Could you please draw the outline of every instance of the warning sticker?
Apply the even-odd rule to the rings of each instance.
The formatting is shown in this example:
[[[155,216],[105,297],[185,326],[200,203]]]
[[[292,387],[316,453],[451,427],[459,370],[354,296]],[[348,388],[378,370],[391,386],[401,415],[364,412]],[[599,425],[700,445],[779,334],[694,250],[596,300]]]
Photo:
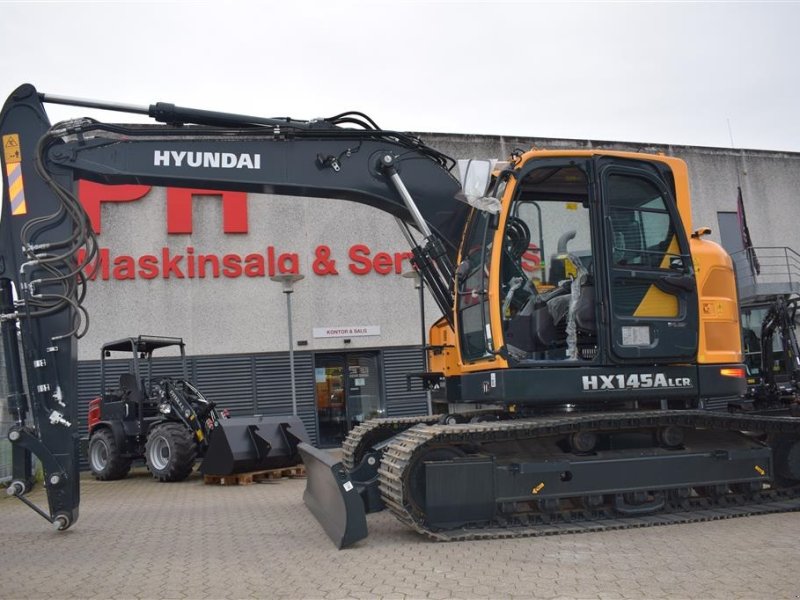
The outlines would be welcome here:
[[[17,163],[21,162],[21,154],[19,138],[19,134],[9,134],[3,136],[2,139],[5,162],[8,163]]]
[[[18,162],[16,163],[10,163],[6,164],[6,182],[12,215],[18,216],[27,214],[27,207],[25,198],[22,174],[22,165]]]

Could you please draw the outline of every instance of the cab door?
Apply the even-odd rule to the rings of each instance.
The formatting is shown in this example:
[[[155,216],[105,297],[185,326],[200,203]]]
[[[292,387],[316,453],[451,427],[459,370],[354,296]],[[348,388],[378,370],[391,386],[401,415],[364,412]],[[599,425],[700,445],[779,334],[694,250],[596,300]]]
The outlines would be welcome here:
[[[605,157],[595,161],[601,199],[600,208],[603,222],[604,254],[607,267],[610,321],[608,349],[612,358],[640,362],[665,359],[673,361],[694,359],[698,345],[698,310],[696,282],[687,239],[680,219],[666,166],[657,166],[651,162]]]

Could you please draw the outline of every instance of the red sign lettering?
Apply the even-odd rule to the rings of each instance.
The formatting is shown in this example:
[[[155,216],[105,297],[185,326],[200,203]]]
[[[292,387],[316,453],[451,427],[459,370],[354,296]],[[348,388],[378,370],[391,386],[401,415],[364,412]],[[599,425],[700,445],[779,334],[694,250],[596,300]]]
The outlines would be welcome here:
[[[154,279],[160,277],[164,279],[199,279],[224,277],[232,279],[245,276],[250,278],[272,276],[276,274],[299,274],[299,255],[293,252],[277,253],[273,246],[269,246],[264,253],[253,253],[243,256],[233,253],[221,255],[212,253],[198,254],[193,247],[186,247],[185,252],[181,253],[167,247],[162,247],[159,255],[147,254],[137,257],[126,255],[113,255],[108,248],[101,248],[95,261],[84,268],[84,273],[88,280],[117,280]],[[85,250],[81,248],[78,252],[77,261],[82,262],[85,257]]]
[[[385,252],[379,252],[375,254],[374,258],[370,258],[371,251],[369,247],[363,244],[356,244],[351,247],[348,254],[351,261],[349,268],[351,272],[357,275],[365,275],[373,271],[381,275],[387,275],[393,273],[398,274],[402,274],[404,270],[411,267],[403,264],[405,260],[410,260],[413,256],[411,252],[397,252],[392,255]]]
[[[166,247],[138,257],[126,255],[113,255],[108,248],[101,248],[96,261],[84,269],[86,277],[92,280],[178,279],[261,277],[300,272],[300,255],[294,252],[277,252],[273,246],[267,246],[265,253],[235,254],[196,253],[194,247],[186,247],[183,253]],[[193,232],[192,205],[196,196],[212,196],[221,200],[224,234],[248,233],[247,193],[183,188],[166,188],[167,234],[189,234]],[[139,201],[152,189],[148,185],[107,185],[81,180],[78,183],[78,196],[88,215],[95,233],[101,233],[102,203]],[[348,268],[351,273],[362,276],[373,272],[380,275],[401,274],[410,267],[411,252],[378,252],[373,255],[370,248],[363,244],[355,244],[350,247],[347,255],[350,260]],[[310,262],[313,273],[319,276],[340,275],[329,245],[321,244],[315,250]],[[522,265],[527,271],[538,267],[538,255],[534,244],[524,256],[530,263]],[[78,260],[82,262],[85,252],[80,250]]]
[[[540,268],[541,259],[538,246],[535,244],[531,243],[523,254],[521,264],[523,270],[527,272],[534,272],[539,270]]]
[[[167,232],[173,234],[189,234],[193,233],[192,204],[195,196],[211,196],[220,197],[222,201],[223,221],[223,232],[228,233],[248,233],[247,193],[243,192],[202,190],[198,189],[167,188]]]
[[[193,234],[192,205],[195,196],[211,196],[220,198],[222,202],[223,222],[223,232],[233,234],[248,233],[247,193],[243,192],[208,190],[184,188],[167,188],[167,232],[171,234]],[[81,180],[78,183],[78,198],[89,216],[94,232],[101,234],[101,204],[105,202],[124,202],[140,200],[151,190],[151,186],[137,185],[107,185]]]
[[[98,235],[101,231],[101,204],[105,202],[125,202],[139,200],[151,190],[150,186],[136,185],[116,185],[112,186],[81,180],[78,183],[78,198],[89,216],[94,232]]]

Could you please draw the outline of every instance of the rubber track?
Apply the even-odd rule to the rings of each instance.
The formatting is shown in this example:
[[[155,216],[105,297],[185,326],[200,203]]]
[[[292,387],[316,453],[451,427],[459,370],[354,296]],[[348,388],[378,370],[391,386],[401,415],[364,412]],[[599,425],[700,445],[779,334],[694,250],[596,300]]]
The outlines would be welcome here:
[[[440,415],[425,415],[421,416],[375,419],[369,420],[353,428],[348,434],[342,445],[342,463],[348,471],[352,471],[357,466],[355,457],[364,451],[363,445],[373,433],[380,429],[384,429],[389,437],[418,424],[434,424],[440,419]]]
[[[539,513],[499,516],[493,524],[435,532],[424,525],[422,515],[413,515],[405,495],[403,475],[426,445],[498,442],[569,434],[583,430],[602,431],[620,431],[674,425],[684,427],[733,431],[758,431],[770,434],[800,434],[800,419],[789,417],[769,417],[681,410],[620,413],[589,414],[574,416],[456,425],[417,425],[399,434],[385,450],[379,471],[379,485],[382,498],[389,510],[402,522],[433,539],[443,541],[523,537],[612,530],[707,521],[770,513],[800,510],[800,486],[779,490],[767,490],[746,496],[742,494],[728,494],[719,498],[700,497],[673,501],[663,510],[652,515],[623,517],[610,508],[567,510],[555,514]]]

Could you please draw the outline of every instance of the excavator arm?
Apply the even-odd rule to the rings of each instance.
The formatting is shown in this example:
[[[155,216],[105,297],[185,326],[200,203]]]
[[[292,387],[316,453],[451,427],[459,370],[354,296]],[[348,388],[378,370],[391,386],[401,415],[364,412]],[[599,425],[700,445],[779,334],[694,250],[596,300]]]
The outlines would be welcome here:
[[[320,121],[263,118],[182,108],[163,103],[142,107],[81,100],[41,94],[31,85],[22,85],[9,97],[0,114],[5,185],[0,228],[0,318],[9,391],[9,408],[14,421],[10,434],[15,474],[8,491],[25,502],[60,529],[67,529],[78,517],[79,435],[77,425],[77,341],[89,324],[81,303],[86,289],[82,269],[95,259],[97,247],[89,220],[74,192],[80,179],[109,184],[143,184],[341,199],[367,204],[396,216],[413,251],[413,260],[446,318],[452,323],[454,262],[469,206],[457,197],[462,187],[449,171],[455,162],[408,134],[381,130],[364,114],[348,113]],[[46,102],[145,114],[164,124],[122,125],[79,119],[51,125],[44,108]],[[35,506],[24,496],[32,484],[30,453],[42,461],[49,504],[47,512]]]

